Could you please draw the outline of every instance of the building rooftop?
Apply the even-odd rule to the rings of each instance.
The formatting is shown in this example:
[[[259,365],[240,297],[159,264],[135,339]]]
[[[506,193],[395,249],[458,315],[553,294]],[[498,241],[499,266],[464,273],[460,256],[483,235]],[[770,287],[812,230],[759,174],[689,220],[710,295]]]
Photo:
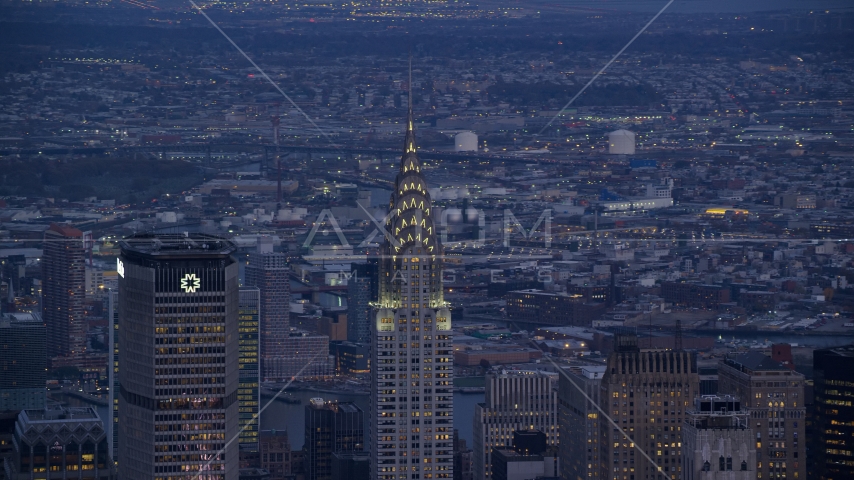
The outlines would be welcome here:
[[[353,402],[338,402],[334,400],[328,401],[324,401],[323,398],[317,397],[309,399],[309,407],[316,409],[325,409],[334,411],[338,411],[346,413],[357,413],[362,411]]]
[[[842,357],[854,357],[854,344],[851,345],[835,347],[826,349],[822,349],[821,352],[825,355],[830,355]]]
[[[63,236],[67,237],[78,238],[82,237],[83,233],[78,229],[74,227],[69,225],[57,224],[53,223],[48,229],[49,232],[54,232]]]
[[[556,372],[544,370],[517,369],[515,368],[499,368],[494,371],[501,377],[508,376],[546,376],[552,378],[556,378],[560,375]]]
[[[4,313],[0,318],[0,328],[13,326],[18,327],[24,326],[31,327],[39,327],[43,326],[42,319],[38,313],[16,312]]]
[[[101,420],[96,410],[91,407],[64,407],[52,408],[50,407],[45,409],[25,410],[22,413],[22,420],[29,424],[38,423],[50,423],[67,420],[69,421],[73,420],[78,421],[86,420],[99,421]]]
[[[196,256],[200,254],[221,255],[229,255],[237,250],[235,244],[229,240],[218,236],[196,233],[174,234],[164,234],[142,233],[127,237],[120,242],[122,249],[125,253],[133,253],[151,256],[165,256],[188,255]]]
[[[774,360],[770,357],[760,352],[751,351],[734,357],[728,358],[726,362],[741,369],[746,369],[756,371],[766,371],[770,370],[791,371],[781,363]]]

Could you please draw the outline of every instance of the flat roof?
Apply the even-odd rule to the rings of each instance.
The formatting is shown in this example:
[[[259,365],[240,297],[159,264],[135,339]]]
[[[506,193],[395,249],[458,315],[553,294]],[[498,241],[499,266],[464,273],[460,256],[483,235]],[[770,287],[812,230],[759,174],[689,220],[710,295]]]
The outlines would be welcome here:
[[[849,345],[845,346],[834,347],[825,349],[818,349],[823,353],[830,353],[835,356],[846,357],[854,357],[854,345]]]
[[[62,407],[58,408],[53,408],[24,410],[25,418],[23,419],[29,423],[44,422],[55,422],[65,420],[94,420],[99,421],[101,420],[96,410],[92,407]]]
[[[728,358],[727,362],[731,364],[735,364],[754,371],[766,371],[770,370],[785,371],[789,371],[789,369],[779,362],[764,354],[764,353],[752,351],[743,354]]]
[[[142,233],[129,236],[119,242],[124,253],[134,253],[149,256],[165,256],[163,257],[210,255],[229,255],[237,250],[236,245],[228,239],[212,235],[196,233],[176,234],[164,234]]]

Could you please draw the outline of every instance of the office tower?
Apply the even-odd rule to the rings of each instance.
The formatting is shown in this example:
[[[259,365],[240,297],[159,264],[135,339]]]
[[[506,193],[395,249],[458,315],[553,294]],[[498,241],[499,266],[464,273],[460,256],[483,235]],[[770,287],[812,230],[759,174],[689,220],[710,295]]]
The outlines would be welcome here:
[[[718,371],[720,393],[732,395],[742,400],[742,407],[750,413],[757,449],[757,473],[762,479],[783,478],[802,480],[806,478],[806,460],[804,376],[790,369],[761,352],[751,352],[728,358],[721,362]]]
[[[557,391],[558,374],[552,372],[516,370],[493,370],[486,373],[484,403],[475,404],[473,435],[474,479],[491,479],[493,462],[491,456],[494,448],[506,447],[511,444],[514,433],[519,430],[538,430],[545,434],[549,445],[557,446],[558,442]]]
[[[239,439],[240,448],[255,452],[258,450],[258,444],[260,397],[259,338],[260,292],[257,287],[241,287],[239,293],[239,367],[238,371],[239,383],[238,387],[239,421],[240,432]]]
[[[370,351],[368,346],[364,344],[358,344],[347,342],[335,342],[330,344],[331,353],[335,359],[335,369],[336,373],[354,374],[364,374],[370,372]]]
[[[238,264],[232,254],[237,248],[230,241],[203,234],[165,235],[137,234],[121,241],[119,292],[119,366],[119,478],[220,480],[237,478],[238,472],[238,412],[239,327],[238,322]]]
[[[560,375],[558,392],[558,411],[560,436],[559,447],[561,478],[565,480],[579,480],[599,477],[600,445],[600,424],[601,416],[597,406],[600,400],[601,382],[606,366],[580,366],[563,369],[567,375]]]
[[[555,447],[547,447],[545,433],[536,431],[521,431],[514,432],[512,442],[505,447],[496,447],[492,452],[493,463],[492,468],[492,477],[496,480],[534,480],[540,478],[556,478],[559,473],[559,464]]]
[[[609,356],[601,383],[600,404],[606,414],[618,425],[618,429],[606,419],[600,418],[600,478],[604,480],[651,480],[665,477],[658,472],[663,472],[673,480],[680,480],[682,425],[700,386],[695,356],[687,352],[655,349],[641,351],[638,347],[637,337],[629,335],[615,335],[615,351]],[[647,459],[641,452],[645,452],[652,460]]]
[[[288,380],[292,378],[299,379],[314,379],[327,377],[332,374],[334,366],[329,357],[329,340],[328,336],[305,332],[296,331],[290,333],[286,340],[284,347],[284,357],[277,360],[277,371],[281,373],[283,379]]]
[[[372,321],[372,369],[370,433],[372,478],[379,480],[443,479],[453,477],[452,431],[453,427],[453,353],[450,310],[444,300],[441,273],[442,254],[433,220],[431,199],[421,172],[421,163],[416,152],[412,110],[410,105],[406,130],[404,151],[390,201],[390,217],[385,226],[386,237],[380,249],[378,305]]]
[[[370,458],[367,452],[364,451],[360,452],[351,452],[333,453],[332,457],[331,478],[335,480],[371,480],[370,473]]]
[[[372,310],[371,303],[377,301],[378,289],[378,264],[376,259],[369,259],[367,263],[351,263],[351,275],[347,284],[348,289],[347,338],[350,343],[369,344],[371,340],[371,333],[370,324],[372,317]]]
[[[326,402],[321,398],[312,398],[305,408],[305,463],[307,480],[332,480],[332,453],[359,452],[364,449],[364,424],[363,411],[351,402],[340,403],[332,401]]]
[[[83,320],[83,304],[85,293],[84,279],[85,275],[85,252],[82,231],[67,225],[51,224],[44,236],[42,263],[42,314],[47,330],[47,354],[50,358],[84,353],[86,342]]]
[[[107,430],[110,446],[110,457],[114,463],[118,461],[118,451],[119,433],[118,429],[119,393],[120,389],[119,374],[119,350],[118,333],[119,329],[118,300],[118,291],[112,290],[108,294],[108,313],[110,325],[109,331],[110,335],[108,349],[108,368],[107,368],[109,391],[109,403],[111,410],[111,418],[104,420]]]
[[[821,480],[838,480],[854,478],[854,416],[854,345],[817,350],[813,352],[815,379],[815,395],[814,414],[815,430],[818,434],[814,448],[816,454],[816,471],[812,472],[814,478]]]
[[[270,472],[270,480],[285,480],[292,473],[292,454],[287,431],[267,430],[260,431],[260,438],[261,468]]]
[[[729,396],[705,396],[695,398],[693,410],[688,411],[685,423],[682,428],[682,479],[687,480],[753,480],[757,478],[756,465],[757,449],[753,431],[750,427],[751,420],[748,413],[742,410],[739,399]]]
[[[46,375],[47,357],[45,352],[46,330],[38,314],[28,313],[8,313],[0,316],[0,412],[44,408],[46,404]]]
[[[258,250],[249,255],[249,262],[245,269],[245,280],[244,285],[257,287],[260,292],[260,337],[261,373],[262,379],[271,380],[288,379],[288,374],[283,369],[282,361],[287,357],[285,350],[290,328],[290,289],[289,270],[285,254],[273,252],[272,242],[263,237],[259,241]]]
[[[6,471],[8,480],[29,480],[33,478],[50,479],[107,480],[112,479],[107,437],[103,423],[93,407],[60,407],[54,408],[22,411],[18,417],[14,434],[12,458],[7,463]]]

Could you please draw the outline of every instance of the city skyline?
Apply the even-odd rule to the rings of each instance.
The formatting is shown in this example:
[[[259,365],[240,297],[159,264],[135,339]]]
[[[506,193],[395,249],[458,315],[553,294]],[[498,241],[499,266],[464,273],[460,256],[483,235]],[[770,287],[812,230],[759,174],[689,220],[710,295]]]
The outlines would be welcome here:
[[[854,322],[854,8],[842,0],[774,1],[572,0],[568,2],[434,1],[324,3],[137,0],[0,3],[0,409],[0,478],[219,480],[842,480],[854,461],[847,435],[852,425],[850,364]]]

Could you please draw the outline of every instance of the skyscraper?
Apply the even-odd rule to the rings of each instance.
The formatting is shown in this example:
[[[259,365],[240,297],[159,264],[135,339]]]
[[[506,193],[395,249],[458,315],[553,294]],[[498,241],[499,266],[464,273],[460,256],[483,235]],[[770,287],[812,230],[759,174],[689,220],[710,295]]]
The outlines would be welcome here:
[[[352,402],[339,403],[334,401],[325,402],[322,398],[312,398],[305,408],[305,464],[307,480],[333,480],[332,473],[332,453],[361,452],[364,447],[364,415],[362,410]]]
[[[329,357],[329,337],[309,332],[297,331],[290,333],[285,343],[284,354],[282,359],[277,360],[277,368],[284,379],[313,379],[327,377],[333,373],[334,363]]]
[[[249,255],[249,262],[245,269],[245,285],[257,287],[260,292],[260,339],[261,373],[262,379],[278,380],[288,378],[283,363],[286,356],[286,346],[289,334],[290,296],[289,272],[286,255],[274,252],[272,244],[263,238],[259,241],[258,250]]]
[[[412,109],[410,103],[403,154],[389,205],[391,215],[385,225],[386,239],[380,248],[378,301],[371,325],[372,338],[370,443],[373,449],[371,458],[372,478],[383,480],[453,478],[452,432],[453,428],[453,360],[450,310],[444,300],[441,274],[442,250],[435,230],[431,201],[416,150]]]
[[[109,403],[111,410],[110,418],[104,420],[108,435],[108,440],[110,443],[110,453],[111,459],[114,463],[118,461],[118,444],[119,434],[118,429],[119,393],[120,389],[119,374],[119,350],[118,333],[119,329],[118,298],[118,292],[111,290],[108,295],[108,311],[110,326],[109,348],[107,357],[108,361],[107,369],[109,390]]]
[[[609,356],[601,383],[600,405],[620,429],[605,419],[600,419],[600,478],[604,480],[649,480],[665,478],[660,472],[665,473],[672,480],[680,480],[682,426],[700,386],[695,355],[683,351],[665,350],[639,350],[636,336],[616,335],[615,340],[615,351]]]
[[[815,429],[818,434],[817,445],[813,446],[816,453],[816,465],[817,471],[813,472],[814,478],[821,480],[838,480],[854,478],[854,439],[854,405],[854,345],[817,350],[813,352],[815,379]]]
[[[718,370],[720,393],[733,395],[742,401],[742,407],[749,412],[757,448],[756,465],[755,470],[760,478],[785,478],[802,480],[806,478],[806,448],[805,430],[806,412],[804,404],[804,376],[759,352],[750,352],[728,358],[721,362]]]
[[[363,344],[370,344],[371,336],[370,323],[372,319],[371,310],[371,303],[377,301],[378,277],[378,265],[376,259],[369,259],[368,263],[353,263],[351,267],[351,275],[347,285],[348,289],[347,338],[348,342]]]
[[[239,438],[240,448],[255,452],[258,448],[259,420],[258,416],[260,407],[259,331],[260,293],[258,287],[241,287],[239,294],[239,382],[238,393],[240,434]]]
[[[547,445],[554,446],[558,444],[557,388],[558,375],[552,372],[513,370],[494,370],[487,373],[486,377],[485,402],[475,405],[473,440],[474,479],[487,479],[492,477],[493,448],[504,448],[510,446],[515,432],[522,430],[535,430],[543,433]]]
[[[83,320],[83,305],[85,293],[85,252],[82,232],[72,226],[55,224],[51,224],[44,236],[42,263],[42,314],[47,330],[47,354],[50,358],[84,353],[86,342]]]
[[[238,264],[232,254],[237,248],[230,241],[207,235],[161,235],[139,234],[122,240],[119,263],[119,344],[119,478],[222,480],[236,478],[238,473],[238,443],[232,441],[238,434],[238,387],[239,343],[238,320]]]
[[[688,411],[682,434],[682,479],[687,480],[756,480],[756,444],[750,424],[749,414],[741,409],[740,401],[734,397],[703,396],[694,399],[694,408]]]
[[[45,407],[47,398],[46,382],[45,328],[38,314],[18,313],[0,315],[0,411],[32,409],[41,409]]]
[[[600,431],[599,422],[603,420],[597,406],[600,402],[601,382],[606,366],[582,366],[565,369],[566,375],[560,376],[558,394],[558,410],[560,438],[559,447],[561,478],[565,480],[580,480],[599,477],[600,445]]]

